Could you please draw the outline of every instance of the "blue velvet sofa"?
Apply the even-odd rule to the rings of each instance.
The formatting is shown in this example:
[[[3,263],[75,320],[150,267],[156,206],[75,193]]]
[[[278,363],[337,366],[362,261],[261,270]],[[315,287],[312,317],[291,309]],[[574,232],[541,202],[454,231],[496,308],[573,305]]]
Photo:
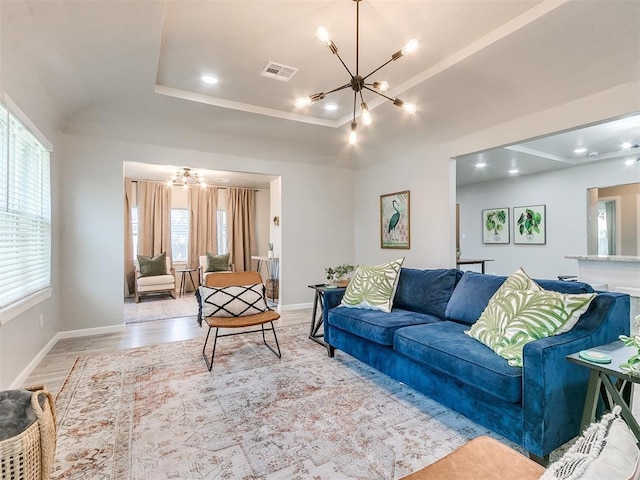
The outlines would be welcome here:
[[[421,270],[402,268],[392,310],[388,313],[340,306],[343,291],[328,291],[324,298],[325,340],[328,344],[329,356],[333,357],[337,348],[515,442],[541,461],[553,450],[579,434],[581,418],[589,375],[588,369],[569,362],[565,358],[568,354],[617,340],[620,334],[630,334],[629,295],[601,291],[574,327],[568,332],[528,343],[524,348],[523,367],[513,367],[487,347],[464,333],[480,316],[491,297],[507,277],[448,269]],[[563,293],[589,293],[595,291],[586,283],[549,280],[535,280],[542,288]]]

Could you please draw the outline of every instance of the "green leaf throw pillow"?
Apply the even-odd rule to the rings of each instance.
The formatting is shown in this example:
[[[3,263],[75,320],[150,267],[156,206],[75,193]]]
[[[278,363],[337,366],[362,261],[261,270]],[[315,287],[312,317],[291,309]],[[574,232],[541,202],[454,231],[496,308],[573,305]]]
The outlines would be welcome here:
[[[557,292],[544,290],[532,280],[521,269],[505,281],[492,297],[477,322],[465,333],[481,342],[508,361],[511,366],[522,366],[522,352],[525,344],[535,340],[569,331],[578,321],[580,317],[588,308],[596,294],[564,294]]]
[[[376,266],[362,266],[358,267],[347,287],[341,303],[342,306],[353,308],[358,308],[383,311],[387,313],[391,311],[396,290],[400,271],[404,258]]]
[[[229,263],[230,253],[220,255],[216,255],[206,252],[207,262],[207,267],[206,272],[229,271]]]
[[[166,253],[164,252],[153,257],[149,256],[138,255],[137,257],[140,270],[140,276],[145,277],[150,276],[167,275],[166,257]]]

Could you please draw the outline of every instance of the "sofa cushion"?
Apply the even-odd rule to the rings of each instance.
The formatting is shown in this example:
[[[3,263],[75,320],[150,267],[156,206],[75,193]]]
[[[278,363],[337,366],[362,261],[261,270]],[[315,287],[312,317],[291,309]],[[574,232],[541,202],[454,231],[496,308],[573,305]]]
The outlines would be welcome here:
[[[394,303],[394,307],[437,316],[444,320],[446,307],[456,285],[463,273],[457,269],[440,269],[424,270],[401,268]]]
[[[482,274],[470,271],[466,271],[456,286],[447,305],[445,315],[446,319],[453,320],[471,325],[477,321],[491,298],[506,279],[506,277]]]
[[[505,281],[508,277],[483,274],[467,270],[457,284],[446,307],[445,318],[449,320],[453,320],[471,325],[476,322],[488,304],[490,299]],[[550,280],[537,280],[535,281],[542,289],[556,291],[561,293],[574,294],[593,293],[594,289],[588,284],[581,282],[573,282]]]
[[[344,294],[341,305],[350,308],[356,308],[377,310],[389,313],[391,311],[398,281],[399,274],[404,258],[376,266],[359,266],[348,285]]]
[[[588,308],[596,294],[566,294],[542,289],[520,269],[509,277],[492,297],[479,319],[466,333],[489,347],[513,366],[522,366],[522,351],[525,344],[534,340],[569,331],[578,321],[580,317]]]
[[[332,326],[384,346],[391,346],[393,342],[393,335],[397,329],[410,325],[438,322],[440,319],[431,315],[418,313],[395,308],[391,314],[371,310],[337,307],[330,310],[327,321]]]
[[[394,350],[403,355],[447,374],[468,385],[512,403],[520,403],[522,398],[522,368],[510,366],[490,349],[464,334],[464,330],[469,327],[449,320],[425,325],[411,326],[399,329],[395,332],[393,346]]]

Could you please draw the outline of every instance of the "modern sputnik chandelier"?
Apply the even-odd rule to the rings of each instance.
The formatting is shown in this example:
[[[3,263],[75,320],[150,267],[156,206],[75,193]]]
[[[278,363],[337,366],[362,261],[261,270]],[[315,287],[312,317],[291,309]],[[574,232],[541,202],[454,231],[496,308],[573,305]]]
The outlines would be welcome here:
[[[396,60],[416,50],[420,43],[415,39],[410,40],[402,49],[394,53],[391,58],[365,76],[359,75],[359,4],[361,0],[354,0],[356,4],[356,52],[355,75],[347,66],[338,53],[338,48],[331,39],[326,28],[322,26],[316,30],[316,35],[322,42],[326,44],[330,51],[337,56],[351,78],[347,83],[327,92],[316,93],[309,96],[296,99],[295,104],[296,108],[303,108],[323,99],[330,94],[350,87],[354,91],[353,114],[349,139],[349,143],[353,145],[357,144],[357,133],[356,110],[359,97],[363,125],[369,125],[372,121],[372,117],[362,93],[364,89],[383,97],[412,115],[416,112],[416,105],[404,102],[398,98],[392,98],[382,93],[388,89],[388,83],[384,81],[374,81],[367,84],[367,79],[391,62]]]
[[[197,172],[192,172],[190,168],[184,167],[180,170],[177,170],[172,179],[167,182],[169,186],[182,186],[186,188],[190,185],[199,185],[205,188],[206,184],[203,177]]]

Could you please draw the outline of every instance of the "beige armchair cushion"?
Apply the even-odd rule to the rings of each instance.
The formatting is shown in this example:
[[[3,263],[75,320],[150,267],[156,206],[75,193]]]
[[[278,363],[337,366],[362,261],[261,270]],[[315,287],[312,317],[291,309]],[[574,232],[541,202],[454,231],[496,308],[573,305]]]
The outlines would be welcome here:
[[[165,256],[165,261],[166,269],[163,271],[167,273],[159,275],[153,275],[141,276],[140,269],[140,263],[137,258],[135,261],[136,276],[135,287],[135,301],[139,302],[140,295],[146,293],[168,293],[174,298],[176,298],[176,283],[173,269],[171,263],[171,259]],[[158,257],[157,255],[154,259]]]
[[[213,274],[228,273],[232,273],[234,270],[232,263],[228,263],[228,267],[227,270],[213,271],[208,271],[208,256],[213,254],[208,254],[199,256],[199,269],[200,285],[206,285],[205,281],[209,276]],[[230,262],[230,254],[225,254],[227,257],[227,262]]]

